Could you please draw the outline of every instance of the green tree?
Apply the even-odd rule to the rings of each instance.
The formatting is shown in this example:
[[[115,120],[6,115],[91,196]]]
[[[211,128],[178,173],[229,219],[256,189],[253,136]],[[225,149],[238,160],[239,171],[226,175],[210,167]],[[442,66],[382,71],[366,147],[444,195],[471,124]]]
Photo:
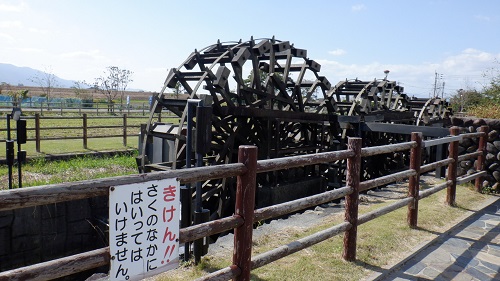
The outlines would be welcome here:
[[[174,89],[174,94],[177,100],[179,97],[179,95],[185,92],[185,90],[181,83],[179,82],[177,82]]]
[[[493,67],[489,69],[484,73],[483,72],[483,77],[487,78],[490,82],[483,88],[483,93],[487,99],[491,102],[492,101],[497,104],[500,104],[500,63],[496,58],[495,60],[496,65],[497,63],[497,67]]]
[[[8,90],[10,89],[10,85],[9,84],[5,82],[1,82],[0,85],[0,96],[4,90]]]
[[[28,98],[28,96],[29,90],[18,90],[16,91],[9,91],[7,94],[12,97],[12,103],[13,107],[18,107],[24,99]]]
[[[467,108],[467,114],[481,118],[487,118],[500,119],[500,62],[496,59],[494,60],[497,66],[489,69],[483,73],[483,77],[487,79],[488,83],[483,87],[481,94],[481,98],[480,102]]]
[[[474,89],[459,89],[455,94],[451,96],[450,100],[450,104],[454,112],[462,112],[466,111],[470,108],[478,105],[482,103],[484,99],[484,95]]]

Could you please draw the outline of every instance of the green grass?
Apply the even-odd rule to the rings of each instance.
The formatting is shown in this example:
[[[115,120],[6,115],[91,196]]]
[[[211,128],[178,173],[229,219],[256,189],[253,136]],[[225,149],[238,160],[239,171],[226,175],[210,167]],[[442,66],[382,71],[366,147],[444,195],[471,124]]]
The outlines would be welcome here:
[[[22,166],[23,187],[44,185],[93,179],[132,174],[137,173],[137,167],[135,161],[134,155],[118,155],[111,157],[79,157],[74,159],[61,161],[46,161],[45,158],[38,158],[33,160]],[[6,165],[0,165],[0,182],[2,182],[0,189],[6,189],[8,186],[8,170]],[[13,170],[13,188],[18,188],[18,182],[17,165]]]
[[[36,147],[34,142],[28,142],[22,145],[20,149],[28,151],[27,152],[28,157],[32,157],[48,155],[85,152],[106,151],[111,151],[131,149],[138,149],[138,143],[139,137],[127,137],[127,146],[123,146],[123,138],[110,138],[88,139],[88,149],[83,149],[83,140],[49,140],[41,142],[41,153],[36,153]],[[0,143],[0,158],[5,158],[6,153],[5,148],[5,143]],[[14,148],[17,154],[17,144]]]
[[[419,201],[419,227],[411,230],[406,223],[406,208],[402,208],[364,224],[358,227],[357,252],[357,262],[347,262],[342,259],[342,234],[267,265],[252,272],[251,280],[359,280],[368,276],[372,273],[389,267],[411,251],[416,246],[435,237],[437,233],[442,233],[451,227],[468,210],[474,210],[489,197],[485,195],[474,192],[473,188],[461,186],[457,190],[457,207],[449,207],[444,202],[446,190]],[[298,226],[290,226],[272,234],[253,241],[253,255],[267,251],[330,227],[343,221],[343,214],[333,215],[325,219],[322,224],[310,229],[304,229]],[[200,265],[183,264],[180,268],[158,276],[155,280],[165,281],[170,280],[192,280],[222,268],[229,266],[231,262],[232,250],[228,249],[227,253],[215,256],[204,256]],[[360,206],[360,214],[375,210],[389,203]]]
[[[123,146],[123,137],[101,138],[88,138],[88,148],[84,149],[82,139],[68,140],[42,140],[40,144],[40,153],[36,153],[36,145],[34,141],[29,141],[21,146],[22,149],[27,151],[27,155],[32,157],[41,155],[82,152],[112,150],[137,149],[138,146],[140,127],[127,128],[127,135],[137,135],[127,137],[127,146]],[[74,137],[83,137],[83,125],[81,119],[43,119],[40,121],[41,131],[41,138]],[[90,128],[87,132],[88,137],[98,136],[123,135],[123,128],[98,128],[94,129]],[[122,118],[100,118],[98,119],[88,119],[87,126],[119,126],[123,124]],[[148,122],[148,117],[142,118],[133,118],[127,120],[127,126],[139,126]],[[29,129],[35,126],[34,119],[27,119],[28,138],[35,138],[35,131]],[[4,141],[0,145],[0,158],[5,158],[6,152]],[[75,129],[61,129],[43,130],[44,127],[75,127]],[[13,130],[11,138],[16,139],[15,122],[12,120],[11,125]],[[178,118],[164,118],[163,122],[169,122],[174,123],[178,122]],[[6,128],[6,118],[0,118],[0,128]],[[6,139],[7,133],[2,130],[0,139]],[[17,143],[15,149],[17,152]]]

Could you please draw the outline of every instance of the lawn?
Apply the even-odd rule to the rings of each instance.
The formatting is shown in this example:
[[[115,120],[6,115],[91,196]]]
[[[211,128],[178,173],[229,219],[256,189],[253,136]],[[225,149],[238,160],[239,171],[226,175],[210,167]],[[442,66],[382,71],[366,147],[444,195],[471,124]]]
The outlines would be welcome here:
[[[135,160],[135,152],[109,157],[97,157],[85,156],[69,160],[53,161],[48,161],[43,158],[36,158],[22,166],[22,181],[23,187],[44,185],[93,179],[133,174],[138,173],[137,166]],[[8,189],[8,169],[6,165],[0,165],[0,189]],[[13,170],[13,188],[18,188],[18,180],[17,165]]]
[[[21,145],[21,149],[26,150],[28,157],[56,154],[98,151],[121,150],[137,149],[139,140],[140,125],[149,122],[149,116],[141,116],[138,118],[127,118],[127,143],[124,145],[123,137],[113,137],[107,138],[106,136],[123,136],[123,118],[99,118],[95,119],[89,116],[87,124],[88,147],[85,149],[83,145],[83,122],[81,118],[77,119],[68,119],[66,115],[56,119],[40,119],[40,135],[41,141],[39,154],[36,150],[36,144],[34,140],[30,140],[25,144]],[[35,139],[35,119],[27,119],[27,135],[28,139]],[[7,138],[6,125],[6,118],[0,118],[1,139],[5,140]],[[5,142],[0,142],[0,158],[5,158],[6,153],[5,148]],[[11,121],[12,134],[11,139],[16,139],[15,121]],[[164,118],[163,122],[169,122],[174,123],[178,122],[178,118]],[[47,140],[43,140],[43,138],[71,138],[75,137],[81,139]],[[93,127],[106,127],[104,128],[91,128]]]

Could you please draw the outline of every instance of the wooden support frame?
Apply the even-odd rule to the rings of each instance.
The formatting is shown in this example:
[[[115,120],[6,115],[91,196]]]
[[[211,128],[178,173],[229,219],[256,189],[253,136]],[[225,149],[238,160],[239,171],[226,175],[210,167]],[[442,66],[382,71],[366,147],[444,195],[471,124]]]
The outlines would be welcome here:
[[[359,197],[361,161],[362,138],[348,138],[348,150],[354,151],[354,156],[347,159],[347,168],[346,185],[352,189],[352,193],[345,197],[345,221],[351,223],[351,228],[345,232],[343,243],[343,252],[342,257],[347,261],[356,261],[356,251],[357,229]]]
[[[479,138],[478,153],[479,151],[482,153],[478,156],[477,160],[476,165],[476,171],[481,171],[484,167],[486,152],[486,146],[488,135],[488,126],[481,126],[479,129],[479,133],[483,133]],[[482,192],[482,177],[479,177],[475,179],[475,190],[478,192]]]
[[[239,216],[244,220],[244,224],[234,230],[234,241],[233,264],[237,266],[241,271],[241,274],[234,278],[235,281],[250,281],[251,262],[252,240],[255,199],[257,160],[258,151],[256,146],[239,146],[238,161],[246,166],[247,172],[237,177],[237,188],[235,212],[235,216]]]
[[[408,197],[412,197],[414,200],[408,203],[407,222],[410,228],[417,228],[418,210],[418,202],[419,188],[420,172],[422,149],[422,133],[417,133],[415,132],[411,134],[411,140],[416,142],[418,145],[412,148],[410,154],[410,169],[415,170],[416,174],[409,178],[409,182]]]
[[[451,206],[455,206],[456,204],[455,200],[456,196],[456,179],[458,163],[458,149],[459,143],[458,140],[449,143],[449,158],[455,160],[449,164],[447,174],[447,180],[452,182],[447,189],[446,203]],[[453,137],[459,135],[459,127],[454,127],[450,128],[450,133]]]

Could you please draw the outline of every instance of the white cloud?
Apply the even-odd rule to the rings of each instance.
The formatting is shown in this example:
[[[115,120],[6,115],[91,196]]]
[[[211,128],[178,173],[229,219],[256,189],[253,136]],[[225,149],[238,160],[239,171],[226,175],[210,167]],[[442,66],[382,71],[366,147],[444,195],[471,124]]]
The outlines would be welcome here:
[[[28,53],[43,53],[43,50],[42,49],[34,48],[17,48],[15,49],[17,52]]]
[[[480,15],[476,15],[474,16],[477,20],[489,22],[491,21],[491,18],[488,16]]]
[[[336,49],[328,52],[328,53],[335,56],[340,56],[346,54],[346,51],[342,49],[338,48]]]
[[[3,39],[2,41],[11,43],[15,42],[15,38],[9,34],[4,33],[0,33],[0,38],[4,38]]]
[[[26,3],[22,2],[16,5],[2,4],[0,4],[0,12],[19,12],[23,11],[28,7]]]
[[[30,32],[39,34],[44,35],[49,34],[49,30],[36,28],[31,27],[27,29],[29,30],[27,31],[31,31]]]
[[[366,6],[363,4],[358,4],[351,7],[352,12],[353,11],[356,12],[366,9]]]
[[[321,75],[327,77],[332,84],[336,84],[338,81],[357,78],[361,80],[367,81],[375,79],[382,79],[384,76],[384,70],[390,70],[389,79],[398,81],[404,86],[406,94],[416,95],[422,97],[426,97],[433,90],[434,82],[435,72],[442,74],[443,78],[439,83],[445,82],[445,93],[448,95],[455,93],[458,88],[473,87],[480,90],[485,83],[485,79],[482,74],[492,67],[499,68],[494,62],[495,58],[500,58],[500,53],[496,54],[478,50],[472,48],[468,48],[457,54],[447,56],[436,62],[423,62],[419,64],[386,64],[379,62],[373,62],[365,64],[344,64],[335,60],[317,60],[322,66]]]
[[[101,55],[99,50],[93,50],[89,51],[81,51],[69,52],[61,54],[60,57],[66,59],[88,60],[101,60],[105,58],[105,56]]]
[[[0,22],[0,28],[21,28],[23,25],[21,21],[4,21]]]

